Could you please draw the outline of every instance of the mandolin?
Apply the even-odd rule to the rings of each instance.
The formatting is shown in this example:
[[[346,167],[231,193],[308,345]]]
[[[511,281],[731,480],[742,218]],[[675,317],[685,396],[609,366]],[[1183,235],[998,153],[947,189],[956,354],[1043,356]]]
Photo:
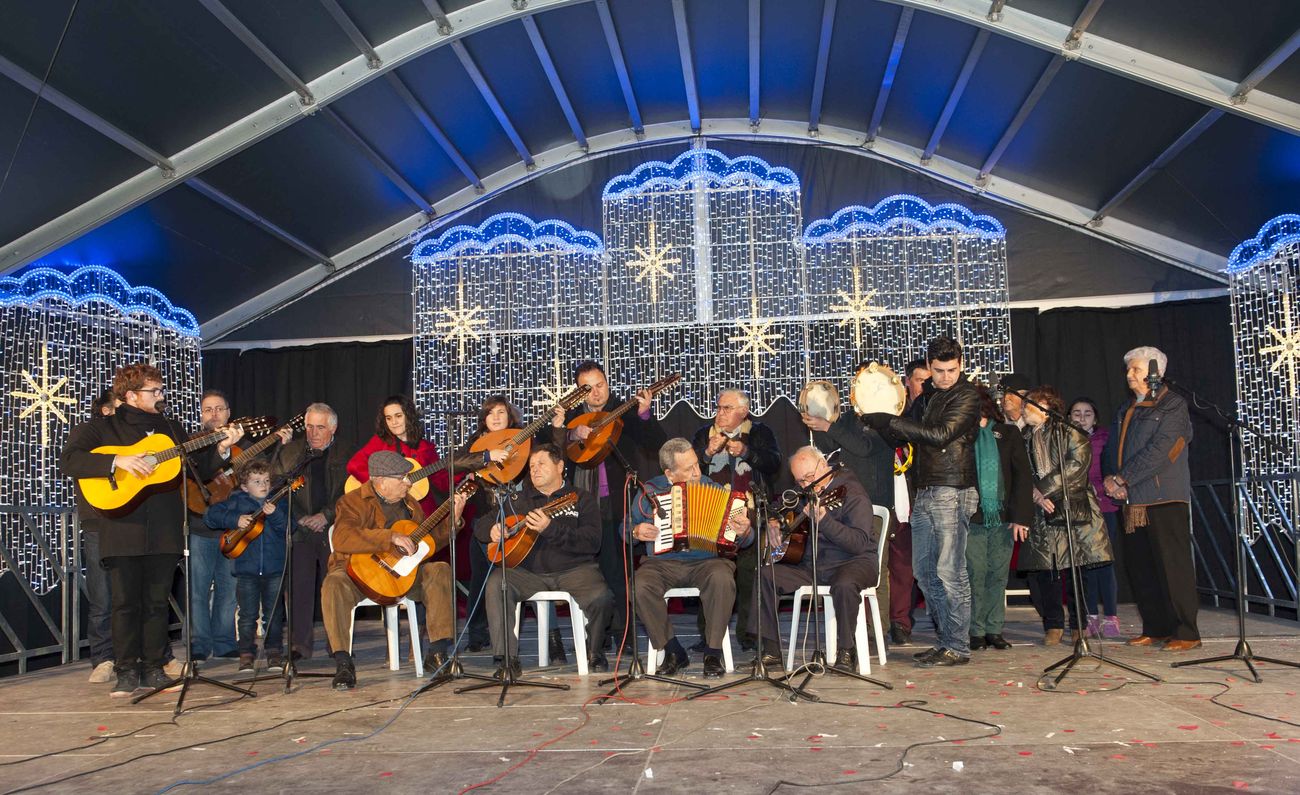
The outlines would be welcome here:
[[[566,448],[567,457],[575,463],[588,468],[593,468],[604,461],[620,438],[623,425],[621,418],[623,414],[635,407],[639,401],[634,397],[610,412],[593,412],[576,417],[567,423],[567,428],[572,429],[582,426],[588,426],[592,431],[585,440],[571,442]],[[674,374],[661,379],[647,388],[652,397],[682,380],[682,374]]]
[[[550,422],[558,408],[569,410],[577,406],[590,391],[590,386],[584,385],[574,389],[559,399],[557,405],[548,409],[522,429],[506,429],[485,433],[471,445],[471,452],[480,452],[503,448],[509,454],[506,460],[489,464],[477,471],[477,475],[495,486],[510,482],[520,475],[526,465],[531,448],[532,438],[546,423]]]
[[[793,508],[779,513],[777,519],[781,524],[782,542],[769,550],[768,562],[796,565],[802,562],[810,528],[810,518],[802,508]],[[845,489],[842,485],[819,495],[818,505],[829,510],[840,507],[843,503],[845,496]]]
[[[507,517],[505,521],[505,531],[500,542],[489,543],[487,547],[487,557],[493,564],[502,564],[503,558],[505,567],[514,567],[522,563],[534,547],[539,536],[539,532],[528,528],[525,522],[526,514],[518,514]],[[578,492],[571,492],[548,503],[537,510],[551,518],[562,515],[577,515],[576,507],[579,497]]]
[[[279,439],[278,429],[247,448],[232,447],[232,457],[218,472],[215,476],[203,484],[210,498],[205,502],[202,490],[194,480],[187,481],[186,503],[190,511],[201,515],[209,505],[213,505],[226,500],[236,487],[234,474],[239,467],[252,461],[276,443]],[[294,431],[303,430],[304,415],[300,414],[280,427]],[[244,422],[243,418],[234,423]],[[272,423],[275,419],[268,418]]]
[[[178,445],[167,434],[153,433],[130,445],[113,445],[94,448],[91,453],[106,455],[145,455],[153,461],[154,469],[148,476],[140,478],[124,470],[116,470],[107,476],[80,478],[78,484],[89,505],[108,515],[117,515],[132,508],[138,499],[171,488],[180,474],[183,455],[218,443],[225,437],[224,428],[199,435]],[[226,427],[241,427],[246,435],[259,435],[268,433],[274,424],[271,418],[260,417],[241,420]]]
[[[225,557],[232,559],[239,557],[256,538],[260,536],[264,529],[267,516],[264,506],[247,528],[241,529],[237,528],[231,529],[222,534],[220,545],[220,550]],[[268,504],[274,504],[288,494],[301,488],[305,483],[305,479],[300,475],[298,478],[271,494],[263,503]]]
[[[436,552],[437,544],[432,534],[441,526],[451,522],[455,495],[470,496],[480,487],[476,478],[466,478],[456,489],[453,495],[420,523],[409,520],[400,520],[392,526],[393,535],[405,535],[416,543],[416,552],[403,556],[400,552],[357,553],[350,555],[347,565],[347,573],[359,590],[379,605],[394,605],[413,587],[419,565]]]

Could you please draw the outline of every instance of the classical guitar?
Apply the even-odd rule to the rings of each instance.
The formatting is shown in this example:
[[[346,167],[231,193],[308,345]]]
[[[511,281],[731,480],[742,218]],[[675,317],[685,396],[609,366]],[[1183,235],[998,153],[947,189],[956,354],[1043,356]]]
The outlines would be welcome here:
[[[255,517],[248,527],[243,529],[236,528],[228,530],[221,536],[220,549],[223,555],[231,559],[239,557],[247,548],[251,542],[261,535],[264,530],[267,517],[265,510],[265,504],[275,504],[286,495],[301,488],[305,483],[305,479],[301,476],[269,495],[264,502],[264,507]]]
[[[526,514],[508,516],[505,521],[505,530],[501,543],[489,543],[487,547],[487,557],[493,564],[500,564],[504,561],[504,567],[518,567],[533,549],[540,534],[527,526],[525,522]],[[545,515],[551,518],[562,515],[577,515],[576,507],[579,496],[576,492],[572,492],[550,502],[538,509]]]
[[[278,441],[278,429],[247,448],[232,447],[230,460],[222,467],[214,477],[203,484],[209,496],[209,500],[205,502],[202,490],[194,480],[187,481],[187,491],[186,500],[189,510],[194,513],[202,514],[209,505],[214,505],[228,498],[235,488],[234,474],[239,467],[254,460]],[[302,430],[304,421],[304,414],[299,414],[279,428],[288,428],[291,432]],[[240,419],[233,422],[238,423],[245,421]]]
[[[811,523],[808,514],[801,507],[780,512],[777,519],[781,524],[782,541],[769,550],[769,563],[783,563],[796,565],[802,562],[806,547]],[[841,485],[819,495],[819,505],[829,511],[842,505],[845,497],[845,487]]]
[[[428,478],[448,468],[451,459],[441,459],[421,468],[418,461],[409,457],[405,457],[412,467],[406,478],[411,484],[409,495],[418,501],[422,500],[428,495],[430,487]],[[350,475],[345,482],[344,489],[345,493],[353,491],[361,486],[362,482]]]
[[[527,463],[533,435],[552,419],[557,409],[562,408],[567,411],[577,406],[590,391],[590,386],[584,385],[576,388],[560,398],[556,405],[548,409],[522,429],[508,429],[485,433],[471,445],[470,451],[480,452],[503,448],[509,455],[505,460],[489,464],[477,471],[477,475],[493,485],[500,485],[514,480],[523,470]]]
[[[378,604],[387,605],[395,604],[413,587],[419,565],[436,552],[437,543],[433,535],[442,524],[451,522],[455,495],[470,496],[479,488],[479,481],[474,478],[466,478],[456,489],[453,495],[420,523],[409,520],[400,520],[390,528],[395,535],[405,535],[416,543],[416,552],[405,556],[398,552],[355,553],[351,555],[347,565],[347,573],[361,592]]]
[[[604,461],[620,438],[623,425],[621,418],[626,412],[637,406],[637,398],[632,398],[610,412],[593,412],[576,417],[567,423],[568,429],[575,429],[580,426],[587,426],[592,430],[585,440],[571,442],[566,448],[567,457],[575,463],[588,468],[595,467]],[[652,397],[677,383],[682,378],[682,374],[674,374],[661,379],[647,388]]]
[[[80,478],[78,484],[88,503],[101,512],[116,513],[130,508],[138,497],[170,488],[180,474],[183,455],[219,443],[225,436],[223,428],[197,436],[178,445],[166,434],[154,433],[130,445],[112,445],[95,448],[90,452],[107,455],[145,455],[154,463],[154,469],[148,476],[140,478],[124,470],[116,470],[108,476]],[[241,427],[246,435],[259,435],[268,433],[274,424],[270,417],[243,419],[226,427]]]

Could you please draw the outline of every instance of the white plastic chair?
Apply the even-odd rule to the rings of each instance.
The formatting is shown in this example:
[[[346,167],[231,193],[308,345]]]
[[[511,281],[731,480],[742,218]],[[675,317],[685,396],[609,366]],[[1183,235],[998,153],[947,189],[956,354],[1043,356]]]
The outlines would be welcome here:
[[[726,672],[730,673],[735,671],[729,624],[724,632],[723,647],[724,666]],[[648,674],[654,674],[658,667],[659,659],[663,652],[654,648],[653,642],[647,639],[647,653],[646,670]],[[700,590],[694,587],[670,588],[664,595],[665,603],[669,599],[675,597],[700,597]]]
[[[871,658],[869,638],[866,621],[868,603],[878,652],[879,664],[884,665],[887,661],[883,626],[878,597],[877,586],[860,590],[860,597],[865,597],[865,601],[860,601],[855,628],[855,643],[858,659],[858,670],[861,675],[869,675],[871,671]],[[829,586],[817,586],[817,595],[823,598],[826,649],[828,657],[833,661],[837,652],[837,622]],[[793,670],[795,647],[805,600],[812,599],[813,586],[802,586],[795,591],[786,664],[788,670]],[[872,506],[880,543],[887,543],[890,516],[888,509],[881,506]],[[882,567],[884,556],[878,554],[878,584],[885,573]]]
[[[535,603],[538,627],[537,632],[539,666],[544,667],[550,665],[549,644],[550,627],[554,611],[554,602],[565,601],[569,606],[574,648],[579,675],[585,676],[589,674],[585,615],[572,595],[565,591],[540,591],[535,593],[526,600]],[[520,626],[522,602],[516,604],[515,622],[513,631],[517,640]]]
[[[390,670],[396,671],[400,669],[399,608],[405,608],[416,675],[422,678],[424,674],[423,659],[423,652],[421,644],[419,619],[415,602],[404,595],[395,605],[383,606],[384,625],[386,629],[388,666]],[[356,609],[363,606],[381,606],[369,598],[364,598],[352,608],[347,651],[351,654]],[[335,528],[332,524],[328,530],[330,551],[333,552],[332,536]]]

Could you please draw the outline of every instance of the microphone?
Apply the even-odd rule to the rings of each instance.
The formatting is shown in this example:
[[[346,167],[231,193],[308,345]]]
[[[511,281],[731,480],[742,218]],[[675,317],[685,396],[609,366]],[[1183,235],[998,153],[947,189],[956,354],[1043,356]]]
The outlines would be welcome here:
[[[1157,360],[1151,357],[1148,363],[1148,373],[1145,380],[1149,390],[1148,400],[1154,400],[1163,382],[1162,376],[1159,374]]]
[[[649,492],[647,484],[643,483],[640,486],[640,490],[652,507],[654,513],[657,518],[662,519],[668,518],[668,513],[659,502],[656,496]]]
[[[165,399],[160,399],[154,403],[154,407],[157,413],[163,416],[167,416],[170,407]]]

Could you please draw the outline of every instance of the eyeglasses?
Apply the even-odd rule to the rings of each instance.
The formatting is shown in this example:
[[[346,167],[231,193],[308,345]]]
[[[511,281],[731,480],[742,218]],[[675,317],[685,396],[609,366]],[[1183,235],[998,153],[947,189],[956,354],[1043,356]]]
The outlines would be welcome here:
[[[152,393],[157,398],[162,397],[166,390],[164,387],[154,387],[156,388],[130,390],[141,394],[148,393]]]

